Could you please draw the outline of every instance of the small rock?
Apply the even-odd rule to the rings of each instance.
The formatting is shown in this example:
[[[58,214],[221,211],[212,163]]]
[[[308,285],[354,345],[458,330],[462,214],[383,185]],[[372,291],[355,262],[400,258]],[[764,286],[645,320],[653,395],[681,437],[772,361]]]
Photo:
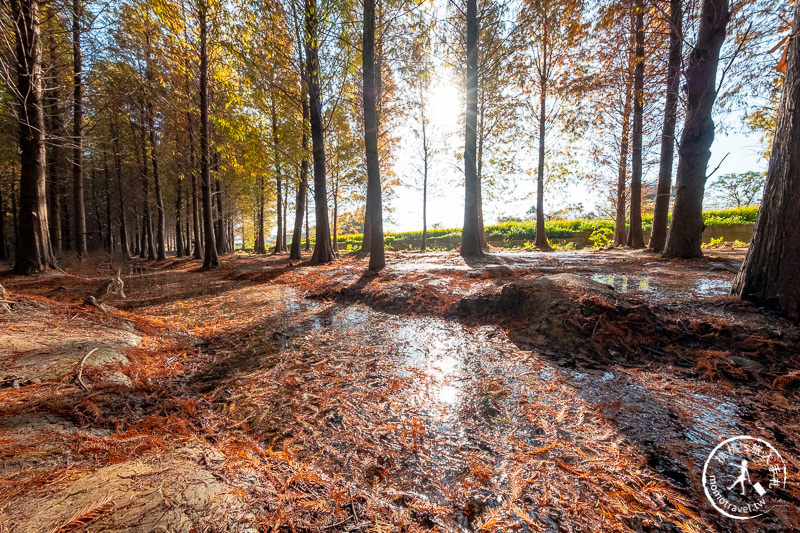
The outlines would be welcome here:
[[[20,381],[15,379],[12,383],[12,388],[20,388]]]
[[[102,380],[109,384],[116,385],[128,389],[133,389],[133,383],[131,379],[126,375],[120,371],[116,371],[102,375]]]
[[[130,360],[123,354],[117,350],[111,347],[101,347],[86,360],[86,365],[93,366],[104,366],[112,364],[121,364],[125,365],[130,364]]]

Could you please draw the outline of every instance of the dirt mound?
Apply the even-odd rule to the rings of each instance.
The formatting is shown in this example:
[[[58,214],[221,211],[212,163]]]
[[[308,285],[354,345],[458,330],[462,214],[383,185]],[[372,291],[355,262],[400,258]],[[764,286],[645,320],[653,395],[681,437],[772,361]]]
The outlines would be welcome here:
[[[636,350],[642,336],[650,335],[657,329],[657,318],[647,305],[636,299],[622,296],[610,286],[573,274],[557,274],[511,282],[489,293],[461,298],[457,309],[459,314],[466,317],[479,317],[493,315],[512,318],[523,326],[525,333],[534,344],[551,344],[555,342],[561,349],[573,351],[585,347],[587,342],[594,345],[598,352],[612,355]],[[599,342],[598,329],[603,324],[603,342]]]

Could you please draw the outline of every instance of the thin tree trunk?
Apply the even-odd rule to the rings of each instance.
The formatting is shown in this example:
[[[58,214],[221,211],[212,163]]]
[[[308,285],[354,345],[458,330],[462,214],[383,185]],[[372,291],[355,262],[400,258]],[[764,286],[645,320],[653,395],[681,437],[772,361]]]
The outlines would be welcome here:
[[[151,104],[148,100],[147,108],[148,122],[148,134],[151,160],[153,175],[157,214],[156,241],[156,259],[161,260],[166,259],[165,231],[165,213],[163,197],[161,189],[158,161],[156,150],[156,139],[154,123],[154,112]]]
[[[201,116],[200,147],[200,158],[202,189],[203,217],[205,244],[205,251],[203,268],[207,269],[219,266],[219,259],[214,234],[212,204],[211,179],[209,161],[209,128],[208,105],[208,75],[207,0],[200,0],[199,5],[200,33],[200,112]]]
[[[309,211],[308,192],[308,188],[306,188],[305,209],[305,240],[304,251],[310,251],[309,224]]]
[[[273,160],[275,169],[276,191],[276,211],[277,223],[275,245],[272,254],[276,254],[283,251],[281,240],[283,232],[283,200],[282,181],[280,167],[277,115],[274,98],[271,94],[270,100],[273,144]]]
[[[114,162],[118,193],[120,229],[120,246],[123,257],[127,260],[131,255],[129,250],[126,221],[125,212],[125,205],[122,182],[122,166],[118,132],[115,120],[112,119],[110,123],[114,154]]]
[[[683,34],[683,0],[670,0],[670,11],[669,15],[670,35],[669,53],[667,70],[665,112],[662,128],[661,149],[658,180],[651,236],[648,248],[659,253],[663,250],[666,240],[674,158],[675,138],[681,69]]]
[[[640,248],[644,247],[641,212],[642,166],[643,109],[644,87],[644,18],[644,0],[634,0],[633,6],[635,54],[634,73],[633,126],[632,137],[632,160],[630,218],[630,229],[627,239],[627,245],[633,248]]]
[[[184,246],[182,230],[183,210],[182,212],[183,204],[183,176],[179,175],[177,178],[176,195],[176,205],[175,228],[176,250],[176,256],[179,258],[184,256]]]
[[[228,253],[229,251],[224,224],[223,193],[221,181],[217,178],[215,178],[216,192],[215,191],[217,216],[215,228],[215,238],[216,238],[218,254],[221,255]],[[218,174],[218,163],[214,162],[215,174]],[[218,161],[218,154],[215,154],[215,161]]]
[[[201,233],[200,212],[198,199],[196,162],[194,138],[194,128],[191,110],[186,113],[188,130],[189,146],[191,182],[192,204],[192,229],[194,241],[193,256],[194,259],[203,259],[203,241],[201,237]]]
[[[74,222],[76,252],[79,259],[85,258],[87,251],[87,242],[84,197],[84,189],[82,171],[82,128],[83,116],[82,95],[83,91],[82,72],[82,56],[80,39],[81,35],[80,21],[82,9],[80,0],[73,0],[72,10],[73,24],[72,28],[73,40],[73,151],[72,169],[73,173],[73,188]]]
[[[380,168],[378,148],[378,125],[376,92],[378,79],[381,75],[375,64],[375,0],[363,0],[363,38],[362,55],[363,77],[363,92],[365,139],[367,170],[367,205],[369,210],[366,214],[370,227],[369,270],[376,271],[385,268],[385,260],[380,173]]]
[[[107,149],[104,145],[103,154],[104,185],[105,191],[105,198],[106,224],[107,230],[105,244],[105,249],[109,254],[113,253],[113,237],[111,211],[110,174],[107,155]]]
[[[257,229],[254,247],[254,252],[257,254],[266,254],[264,227],[265,221],[265,202],[264,193],[266,184],[262,174],[259,180],[258,208],[257,219]]]
[[[64,158],[63,142],[64,130],[64,120],[60,103],[61,96],[59,84],[59,76],[57,72],[53,72],[46,79],[46,91],[43,97],[45,101],[46,136],[47,140],[46,156],[47,160],[47,180],[46,187],[48,199],[48,219],[52,246],[55,254],[63,253],[61,216],[61,200],[60,195],[65,176],[62,171]],[[50,39],[50,57],[54,58],[56,54],[56,40]]]
[[[20,214],[17,222],[16,205],[12,195],[16,235],[16,253],[14,272],[21,274],[33,274],[56,264],[50,240],[46,200],[44,117],[42,107],[42,57],[40,40],[41,32],[39,16],[40,5],[38,0],[10,0],[11,10],[14,23],[17,79],[16,93],[20,99],[17,106],[21,171],[20,176]]]
[[[628,76],[625,91],[625,96],[623,108],[622,127],[620,146],[620,155],[617,186],[617,199],[615,224],[613,246],[624,246],[627,242],[626,237],[627,233],[626,228],[626,196],[627,164],[630,142],[630,116],[633,86],[632,81],[632,76]]]
[[[103,234],[102,219],[99,205],[99,201],[96,188],[97,176],[97,169],[93,157],[90,162],[91,166],[91,188],[93,205],[95,213],[95,218],[97,229],[97,244],[102,246],[103,240]]]
[[[482,177],[483,157],[484,135],[484,120],[485,102],[484,98],[485,92],[480,90],[479,114],[477,142],[477,181],[478,203],[478,229],[481,246],[483,250],[488,250],[488,244],[486,240],[483,215],[482,194]]]
[[[309,122],[308,82],[305,67],[305,62],[303,54],[303,42],[300,35],[300,26],[296,14],[294,1],[292,3],[292,12],[295,24],[295,36],[298,48],[298,61],[300,73],[301,119],[301,137],[302,157],[300,167],[300,174],[296,193],[295,216],[290,254],[290,260],[301,260],[302,256],[300,251],[304,211],[307,215],[308,177],[309,168],[308,157],[308,136],[307,129]],[[308,242],[306,242],[306,250],[308,250]]]
[[[421,127],[423,146],[423,209],[422,218],[423,226],[421,247],[421,251],[424,252],[427,247],[427,196],[428,180],[429,156],[427,130],[427,117],[425,112],[424,99],[421,111]]]
[[[732,292],[741,297],[776,309],[795,321],[800,321],[800,234],[797,228],[800,223],[800,136],[800,40],[796,37],[791,39],[780,107],[762,202],[760,207],[752,241],[743,264],[734,282]],[[793,37],[800,34],[800,4],[796,4],[792,33]]]
[[[702,206],[711,144],[713,143],[715,126],[712,117],[713,106],[717,95],[716,79],[720,50],[726,36],[726,30],[730,15],[728,0],[703,0],[697,41],[689,59],[685,74],[687,108],[685,124],[679,148],[679,159],[676,183],[676,198],[671,225],[664,251],[665,257],[690,258],[702,256],[701,246],[704,227],[702,216]]]
[[[466,19],[466,116],[464,160],[465,166],[465,211],[460,252],[463,257],[480,257],[484,254],[481,246],[479,229],[477,164],[476,157],[478,106],[477,98],[479,81],[478,76],[478,23],[477,0],[467,0]]]
[[[8,256],[7,241],[5,231],[5,219],[6,213],[2,182],[0,182],[0,260],[7,260]]]
[[[318,16],[316,0],[305,0],[306,51],[308,79],[309,83],[310,115],[314,173],[314,185],[316,224],[315,244],[311,264],[327,263],[334,259],[334,252],[331,245],[327,201],[326,166],[319,77],[320,70],[318,52],[319,43],[318,36]]]
[[[545,250],[550,249],[547,239],[545,226],[544,207],[543,201],[544,195],[545,148],[546,122],[546,80],[542,79],[540,83],[540,88],[539,133],[538,159],[537,174],[537,198],[536,221],[536,247]]]

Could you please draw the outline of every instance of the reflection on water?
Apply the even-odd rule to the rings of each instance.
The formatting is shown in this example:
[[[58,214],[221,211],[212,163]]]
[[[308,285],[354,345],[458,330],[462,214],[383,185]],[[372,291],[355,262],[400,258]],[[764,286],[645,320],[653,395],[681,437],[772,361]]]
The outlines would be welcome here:
[[[730,289],[730,281],[725,279],[707,278],[692,279],[670,278],[657,278],[653,276],[644,276],[637,278],[619,274],[609,273],[599,273],[591,275],[592,280],[612,287],[620,293],[633,293],[648,301],[659,301],[663,300],[678,301],[691,300],[697,298],[708,298],[728,295]]]

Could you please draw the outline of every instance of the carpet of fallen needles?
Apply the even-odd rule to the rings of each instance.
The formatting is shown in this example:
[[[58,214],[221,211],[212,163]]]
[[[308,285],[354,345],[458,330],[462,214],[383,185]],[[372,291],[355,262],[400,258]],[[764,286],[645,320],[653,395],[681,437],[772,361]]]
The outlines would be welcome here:
[[[580,531],[795,531],[800,529],[800,401],[800,327],[727,295],[744,250],[720,249],[696,261],[669,261],[647,252],[609,251],[489,254],[485,260],[466,262],[454,253],[388,253],[388,268],[379,274],[366,274],[366,261],[349,254],[324,267],[289,263],[287,256],[227,255],[218,269],[202,272],[198,260],[116,262],[100,256],[77,267],[30,277],[15,276],[3,265],[0,283],[7,290],[0,313],[0,532],[135,531],[437,532]],[[790,478],[770,513],[750,521],[731,521],[715,511],[703,495],[702,463],[718,442],[740,433],[764,438],[782,452]],[[126,297],[84,303],[121,265]]]

